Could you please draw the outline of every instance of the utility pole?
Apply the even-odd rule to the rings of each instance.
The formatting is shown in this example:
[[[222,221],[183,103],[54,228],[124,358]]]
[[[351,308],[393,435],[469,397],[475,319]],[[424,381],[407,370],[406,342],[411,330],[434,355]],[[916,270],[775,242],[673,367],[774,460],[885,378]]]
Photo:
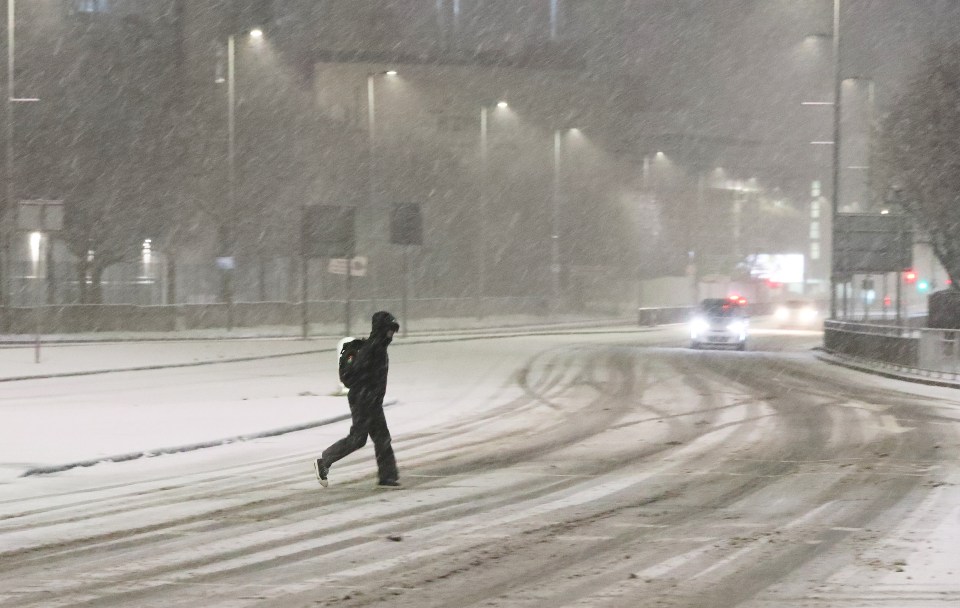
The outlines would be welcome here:
[[[841,131],[841,114],[842,80],[841,73],[840,0],[833,0],[833,35],[832,39],[834,62],[833,138],[831,212],[831,261],[830,284],[830,318],[835,320],[837,316],[837,296],[836,292],[838,280],[836,268],[837,217],[839,213],[840,163]]]

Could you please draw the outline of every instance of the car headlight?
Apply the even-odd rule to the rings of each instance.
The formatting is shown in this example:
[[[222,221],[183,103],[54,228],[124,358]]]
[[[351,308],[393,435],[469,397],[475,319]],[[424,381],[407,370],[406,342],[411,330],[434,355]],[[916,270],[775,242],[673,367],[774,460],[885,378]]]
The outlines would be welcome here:
[[[709,330],[709,324],[704,318],[697,317],[692,320],[690,324],[690,330],[693,335],[696,335]]]
[[[788,319],[789,315],[789,310],[785,307],[781,306],[776,309],[774,315],[777,320],[784,320]]]

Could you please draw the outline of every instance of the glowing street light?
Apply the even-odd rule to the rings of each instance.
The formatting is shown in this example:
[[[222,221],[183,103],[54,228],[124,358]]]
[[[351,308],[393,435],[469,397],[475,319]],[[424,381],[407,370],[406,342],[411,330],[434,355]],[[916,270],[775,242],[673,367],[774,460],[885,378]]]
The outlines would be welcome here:
[[[236,197],[236,126],[235,122],[236,98],[236,71],[235,67],[236,45],[235,34],[229,34],[227,38],[227,75],[226,79],[227,89],[228,155],[228,208],[231,216],[235,213]],[[222,286],[223,298],[227,306],[227,330],[232,329],[233,319],[233,298],[231,280],[231,273],[234,263],[232,256],[225,254],[232,254],[232,247],[228,247],[229,238],[226,234],[226,227],[221,225],[220,234],[222,251],[218,252],[222,259],[217,259],[222,271]],[[263,37],[263,30],[255,27],[246,34],[253,40],[260,41]],[[222,77],[218,77],[216,82],[223,83]]]
[[[560,277],[562,269],[560,250],[560,199],[563,152],[562,146],[565,133],[574,136],[579,136],[582,132],[577,128],[572,127],[564,129],[555,129],[554,134],[554,147],[553,154],[554,158],[551,221],[551,293],[552,297],[551,314],[556,315],[560,309],[561,298]]]
[[[487,249],[485,228],[487,220],[487,184],[488,162],[488,117],[489,109],[488,105],[484,104],[480,108],[480,146],[481,164],[480,187],[480,209],[477,215],[479,222],[477,233],[478,244],[477,259],[477,278],[475,295],[478,319],[483,319],[483,295],[485,290],[487,255]],[[509,105],[506,101],[502,100],[494,104],[495,108],[502,110],[508,109]]]

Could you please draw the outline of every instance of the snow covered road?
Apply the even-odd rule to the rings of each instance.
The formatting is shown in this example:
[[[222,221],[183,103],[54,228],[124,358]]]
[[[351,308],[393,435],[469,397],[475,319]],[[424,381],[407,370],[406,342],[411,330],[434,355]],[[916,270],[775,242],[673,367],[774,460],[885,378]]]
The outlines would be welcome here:
[[[343,414],[343,399],[329,396],[334,360],[316,353],[257,361],[9,383],[0,387],[0,408],[21,426],[5,425],[0,486],[0,607],[92,606],[345,606],[450,607],[823,606],[955,607],[960,601],[960,406],[955,391],[896,382],[825,365],[811,355],[817,336],[760,330],[749,353],[684,350],[681,329],[622,330],[425,343],[399,342],[392,348],[389,420],[405,486],[401,491],[376,490],[370,446],[333,467],[330,488],[318,487],[309,460],[347,430],[348,422],[203,450],[111,463],[24,478],[11,474],[33,466],[211,438]]]

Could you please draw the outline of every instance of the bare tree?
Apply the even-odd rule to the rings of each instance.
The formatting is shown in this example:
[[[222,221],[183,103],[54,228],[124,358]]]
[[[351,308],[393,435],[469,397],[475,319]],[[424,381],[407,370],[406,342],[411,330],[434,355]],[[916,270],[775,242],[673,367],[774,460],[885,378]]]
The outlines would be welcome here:
[[[924,231],[929,234],[935,254],[946,270],[955,289],[960,285],[960,172],[960,43],[936,48],[885,121],[877,154],[883,189],[896,192],[898,200]]]

